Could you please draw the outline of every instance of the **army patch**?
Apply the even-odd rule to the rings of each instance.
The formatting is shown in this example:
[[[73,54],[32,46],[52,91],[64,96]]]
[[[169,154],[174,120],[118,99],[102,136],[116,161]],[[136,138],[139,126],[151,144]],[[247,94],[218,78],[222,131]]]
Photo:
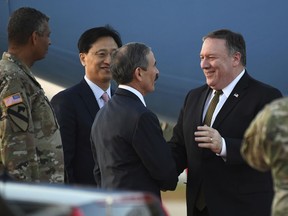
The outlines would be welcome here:
[[[13,106],[8,107],[7,112],[8,115],[14,124],[23,131],[26,131],[28,128],[28,120],[29,122],[28,116],[28,112],[26,107],[25,104],[21,103],[19,103]]]
[[[12,106],[19,103],[23,102],[22,98],[20,93],[16,93],[16,94],[11,95],[3,99],[5,106],[8,107]]]

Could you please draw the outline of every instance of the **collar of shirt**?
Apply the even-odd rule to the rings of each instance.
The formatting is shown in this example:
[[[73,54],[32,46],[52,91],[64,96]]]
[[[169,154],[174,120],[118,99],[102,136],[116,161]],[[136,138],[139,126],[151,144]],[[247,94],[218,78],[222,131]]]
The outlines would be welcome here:
[[[224,94],[220,95],[219,101],[216,107],[212,117],[211,124],[212,126],[213,124],[215,119],[218,113],[224,104],[231,93],[238,82],[244,74],[245,70],[245,68],[229,85],[222,89],[223,93]],[[215,90],[213,90],[209,95],[207,98],[203,114],[203,119],[202,119],[203,121],[206,114],[207,110],[211,100],[212,100]]]
[[[133,88],[130,86],[120,84],[118,87],[119,88],[125,89],[135,94],[141,101],[146,108],[146,104],[143,96],[139,91],[134,88]]]
[[[228,98],[231,93],[238,82],[244,74],[245,70],[245,68],[229,85],[222,89],[223,93],[224,94],[220,96],[220,98],[224,95],[226,99]],[[206,105],[208,106],[208,105],[212,99],[215,91],[214,89],[213,91],[211,91],[207,99],[207,101]]]
[[[101,97],[105,91],[104,91],[98,86],[87,78],[86,74],[84,77],[84,78],[87,83],[91,89],[99,105],[99,101],[102,101]],[[109,96],[109,98],[111,98],[111,94],[110,85],[109,87],[106,91]]]
[[[245,69],[229,84],[229,85],[222,89],[223,93],[226,97],[227,99],[231,93],[238,82],[242,77],[244,75]]]

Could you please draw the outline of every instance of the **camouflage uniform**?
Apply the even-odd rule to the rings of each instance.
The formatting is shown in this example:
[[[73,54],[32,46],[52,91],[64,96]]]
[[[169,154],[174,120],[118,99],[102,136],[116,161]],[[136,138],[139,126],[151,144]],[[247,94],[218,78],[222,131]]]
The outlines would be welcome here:
[[[275,194],[273,202],[273,216],[288,216],[288,98],[283,98],[275,101],[265,107],[257,116],[246,131],[243,144],[241,150],[242,155],[249,165],[258,170],[263,171],[271,170],[273,178]]]
[[[29,182],[41,182],[60,183],[64,181],[64,170],[63,153],[59,127],[50,104],[41,87],[28,67],[11,55],[4,52],[0,64],[0,152],[0,174],[6,168],[11,176],[17,180]]]

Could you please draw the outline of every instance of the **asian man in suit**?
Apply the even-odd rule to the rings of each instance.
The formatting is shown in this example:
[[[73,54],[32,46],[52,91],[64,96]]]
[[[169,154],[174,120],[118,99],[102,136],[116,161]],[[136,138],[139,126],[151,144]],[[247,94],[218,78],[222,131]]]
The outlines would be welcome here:
[[[210,33],[204,37],[200,57],[200,64],[206,78],[206,84],[190,91],[186,97],[171,139],[170,143],[179,173],[188,167],[187,190],[187,215],[192,216],[248,216],[269,216],[271,212],[271,207],[273,192],[271,173],[262,173],[249,167],[239,153],[245,130],[256,115],[267,103],[282,96],[279,90],[253,79],[246,70],[246,48],[244,39],[242,35],[226,29],[222,29]],[[211,113],[210,104],[214,104],[214,112]],[[218,103],[213,99],[218,97]]]
[[[119,85],[113,97],[97,114],[91,130],[92,149],[95,160],[95,166],[94,173],[97,184],[102,188],[109,189],[120,189],[150,192],[160,198],[160,190],[174,190],[177,184],[178,178],[175,163],[172,157],[170,149],[164,138],[157,116],[146,107],[144,96],[149,93],[154,91],[155,86],[155,82],[158,77],[159,72],[156,66],[156,61],[151,49],[142,43],[129,43],[120,48],[112,54],[111,67],[111,71],[114,79]]]
[[[85,76],[79,83],[57,94],[52,98],[51,102],[56,114],[60,127],[61,135],[63,143],[64,155],[66,174],[66,182],[71,184],[92,185],[96,185],[93,175],[94,162],[91,150],[90,135],[91,127],[97,112],[105,104],[105,100],[109,99],[113,93],[110,83],[112,76],[110,70],[110,56],[112,52],[122,45],[122,42],[119,33],[110,26],[98,27],[89,29],[82,34],[78,41],[79,59],[85,70]]]

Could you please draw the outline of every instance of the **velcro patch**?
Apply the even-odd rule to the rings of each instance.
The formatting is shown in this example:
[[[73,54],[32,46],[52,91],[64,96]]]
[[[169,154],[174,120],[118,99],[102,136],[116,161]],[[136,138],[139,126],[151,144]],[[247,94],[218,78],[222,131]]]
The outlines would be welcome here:
[[[6,107],[9,107],[16,104],[24,102],[23,101],[23,100],[20,93],[16,93],[16,94],[11,95],[3,99],[4,103]]]
[[[29,123],[28,115],[28,111],[25,105],[26,104],[20,103],[13,106],[11,106],[7,109],[7,113],[12,121],[13,121],[15,125],[23,131],[27,131],[28,127],[28,121]]]

